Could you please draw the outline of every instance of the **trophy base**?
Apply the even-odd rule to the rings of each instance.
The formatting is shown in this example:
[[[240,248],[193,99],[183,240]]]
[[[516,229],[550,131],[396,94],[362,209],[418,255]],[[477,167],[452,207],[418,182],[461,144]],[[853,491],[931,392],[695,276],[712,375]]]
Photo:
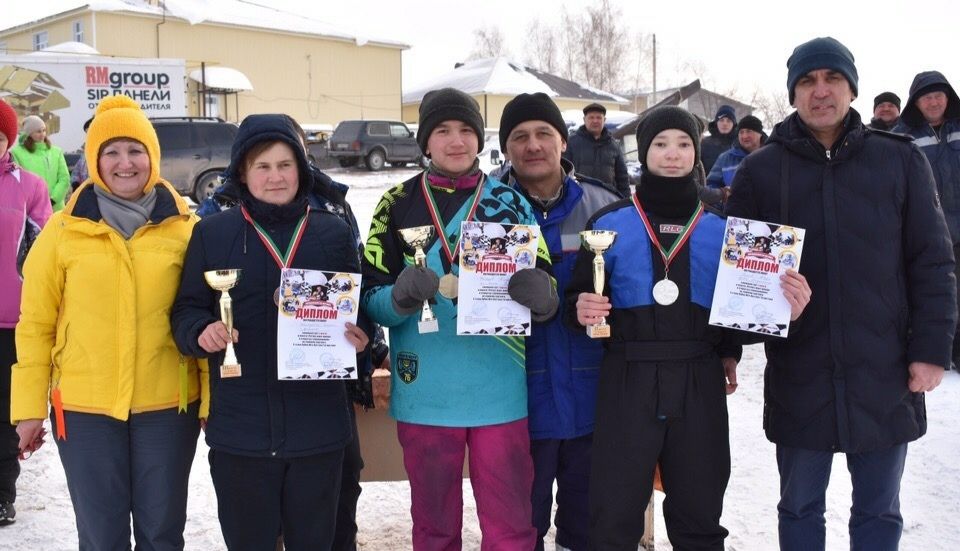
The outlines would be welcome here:
[[[590,325],[586,327],[586,332],[588,337],[596,339],[597,338],[609,338],[611,334],[610,325],[604,324],[596,324],[594,325]]]
[[[220,366],[220,378],[233,378],[241,376],[241,368],[240,364],[225,364]]]
[[[439,331],[439,327],[438,322],[435,318],[431,320],[419,320],[418,325],[419,333],[422,334],[437,332]]]

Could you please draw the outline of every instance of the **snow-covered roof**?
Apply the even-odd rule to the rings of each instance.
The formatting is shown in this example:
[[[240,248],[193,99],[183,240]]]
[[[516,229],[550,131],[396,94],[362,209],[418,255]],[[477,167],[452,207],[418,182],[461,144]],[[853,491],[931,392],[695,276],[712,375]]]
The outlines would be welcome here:
[[[253,90],[253,85],[245,74],[238,70],[229,67],[219,66],[212,66],[201,69],[197,69],[190,72],[189,78],[197,82],[203,82],[205,77],[207,87],[213,90],[220,90],[233,92]]]
[[[84,43],[71,41],[53,45],[38,51],[31,52],[24,55],[38,56],[61,55],[99,55],[99,52],[94,48]]]
[[[538,71],[502,57],[476,60],[464,63],[450,71],[413,87],[404,93],[402,103],[407,104],[419,102],[428,91],[451,86],[468,94],[512,95],[541,92],[556,98],[570,98],[621,103],[628,103],[628,100],[608,92],[588,88],[577,83]]]
[[[311,18],[301,13],[290,12],[259,4],[234,0],[165,0],[166,16],[184,19],[192,25],[201,23],[222,24],[320,36],[337,39],[353,41],[360,47],[368,43],[404,49],[409,48],[407,44],[391,39],[369,37],[361,34],[346,32],[342,27]],[[145,0],[89,0],[85,2],[79,0],[74,7],[64,11],[72,11],[78,8],[86,7],[95,12],[123,12],[157,16],[163,16],[162,7],[151,5]],[[42,19],[57,14],[45,14],[37,18]]]

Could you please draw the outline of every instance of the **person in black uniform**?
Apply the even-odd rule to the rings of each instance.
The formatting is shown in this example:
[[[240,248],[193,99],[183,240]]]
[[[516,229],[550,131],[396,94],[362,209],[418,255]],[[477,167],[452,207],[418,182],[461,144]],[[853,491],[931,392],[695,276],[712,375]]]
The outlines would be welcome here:
[[[637,138],[645,168],[635,195],[602,208],[589,221],[586,229],[617,231],[616,241],[604,254],[606,265],[604,296],[593,293],[593,253],[583,248],[578,256],[566,297],[570,307],[567,322],[585,327],[607,316],[611,329],[600,373],[590,492],[591,548],[597,551],[636,549],[643,532],[642,512],[651,495],[655,467],[659,462],[666,498],[663,509],[669,538],[676,550],[722,550],[727,531],[719,524],[730,467],[726,397],[736,389],[736,366],[740,356],[739,335],[707,324],[721,252],[725,222],[700,203],[693,168],[699,159],[698,124],[691,114],[674,106],[652,110],[639,124]],[[783,287],[796,319],[811,295],[803,277],[793,271],[785,277]]]

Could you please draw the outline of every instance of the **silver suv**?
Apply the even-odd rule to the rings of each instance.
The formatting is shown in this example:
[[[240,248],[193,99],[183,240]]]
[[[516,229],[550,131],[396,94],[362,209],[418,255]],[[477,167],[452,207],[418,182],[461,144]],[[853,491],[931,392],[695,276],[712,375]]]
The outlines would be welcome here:
[[[238,128],[236,124],[212,117],[159,117],[150,119],[157,133],[161,150],[160,176],[167,180],[183,195],[190,195],[198,204],[210,196],[219,185],[219,175],[228,167],[230,160],[230,151]]]

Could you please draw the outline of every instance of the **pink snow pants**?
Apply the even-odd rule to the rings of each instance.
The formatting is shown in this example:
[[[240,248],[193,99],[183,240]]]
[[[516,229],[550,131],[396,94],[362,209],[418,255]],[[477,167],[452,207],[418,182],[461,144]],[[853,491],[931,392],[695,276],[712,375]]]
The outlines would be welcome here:
[[[411,488],[414,551],[460,551],[462,547],[462,470],[466,448],[469,447],[469,470],[482,536],[481,551],[529,551],[534,549],[537,532],[532,525],[531,491],[533,479],[533,466],[530,454],[527,418],[509,423],[468,428],[455,428],[423,425],[398,422],[398,435]]]

